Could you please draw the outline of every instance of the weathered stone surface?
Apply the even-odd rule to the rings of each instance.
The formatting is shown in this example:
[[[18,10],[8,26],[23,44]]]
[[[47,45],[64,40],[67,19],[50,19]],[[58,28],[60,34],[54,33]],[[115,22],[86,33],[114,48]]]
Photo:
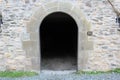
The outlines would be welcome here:
[[[65,1],[59,0],[49,0],[51,1],[45,0],[38,0],[34,1],[32,0],[28,0],[22,1],[24,0],[15,1],[11,0],[7,0],[7,2],[4,0],[0,0],[0,14],[2,14],[2,16],[3,24],[1,25],[2,33],[0,33],[0,62],[1,60],[5,63],[0,63],[0,70],[7,70],[5,69],[14,70],[28,70],[39,70],[40,66],[40,60],[39,61],[40,56],[39,45],[39,30],[37,26],[39,25],[40,27],[41,22],[45,16],[46,16],[50,13],[56,11],[63,11],[74,17],[79,28],[79,34],[81,37],[79,38],[78,61],[78,67],[79,69],[90,70],[108,70],[114,68],[120,68],[120,54],[119,56],[120,50],[120,33],[116,30],[118,29],[118,25],[119,24],[115,23],[115,18],[116,16],[112,9],[112,8],[109,3],[105,0],[75,0],[63,0]],[[120,1],[118,0],[111,1],[115,6],[118,10],[120,6]],[[87,36],[87,31],[92,31],[94,35],[90,36]],[[33,66],[39,64],[39,66]],[[81,14],[84,13],[83,15]]]

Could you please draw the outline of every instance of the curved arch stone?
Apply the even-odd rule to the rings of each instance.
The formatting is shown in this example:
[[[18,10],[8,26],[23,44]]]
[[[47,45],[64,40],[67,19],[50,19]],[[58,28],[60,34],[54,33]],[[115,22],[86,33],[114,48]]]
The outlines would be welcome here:
[[[40,47],[39,30],[40,26],[44,18],[48,15],[55,12],[63,12],[70,15],[75,20],[78,27],[78,58],[77,63],[78,63],[77,67],[79,71],[80,70],[86,69],[87,65],[88,54],[87,53],[88,51],[93,49],[93,43],[89,41],[88,42],[87,32],[90,26],[88,26],[89,23],[87,21],[81,11],[79,7],[80,6],[73,6],[72,3],[63,2],[59,2],[59,0],[56,5],[56,2],[54,2],[43,4],[40,6],[39,7],[34,13],[31,18],[26,24],[28,34],[30,34],[30,40],[23,41],[23,47],[26,52],[27,57],[29,57],[30,58],[32,63],[31,70],[36,70],[36,71],[40,70],[40,63],[41,65],[40,60],[41,62],[40,55]]]

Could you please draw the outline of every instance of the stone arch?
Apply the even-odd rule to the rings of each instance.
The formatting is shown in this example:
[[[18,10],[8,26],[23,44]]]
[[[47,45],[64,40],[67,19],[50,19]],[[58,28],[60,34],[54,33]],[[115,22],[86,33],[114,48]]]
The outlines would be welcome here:
[[[88,56],[87,51],[90,50],[91,50],[92,44],[92,43],[88,41],[87,36],[87,32],[89,28],[87,27],[90,27],[86,25],[89,23],[85,20],[84,16],[80,10],[79,6],[77,5],[75,6],[71,4],[73,3],[67,2],[62,2],[58,1],[52,2],[47,1],[49,2],[44,4],[44,3],[39,6],[39,7],[32,16],[31,18],[26,24],[27,31],[30,36],[30,39],[28,40],[22,41],[24,50],[25,50],[26,54],[26,56],[30,58],[31,60],[32,65],[31,66],[31,70],[35,70],[36,71],[40,70],[41,59],[39,58],[41,57],[40,54],[40,49],[39,28],[43,19],[48,15],[55,12],[63,12],[67,14],[68,14],[73,17],[74,21],[75,20],[78,27],[78,51],[77,58],[78,56],[77,65],[77,69],[80,70],[85,69],[86,67]],[[90,49],[89,47],[90,45]]]

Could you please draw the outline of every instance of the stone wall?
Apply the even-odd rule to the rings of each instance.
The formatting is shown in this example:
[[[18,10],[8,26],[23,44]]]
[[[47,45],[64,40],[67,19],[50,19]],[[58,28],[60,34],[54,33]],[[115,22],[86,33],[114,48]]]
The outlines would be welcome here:
[[[93,1],[89,0],[83,0],[81,4],[81,8],[86,15],[87,19],[90,21],[92,26],[91,26],[90,30],[93,31],[93,36],[89,38],[89,40],[93,40],[94,42],[94,50],[91,52],[89,52],[89,57],[87,69],[98,70],[107,70],[112,69],[117,67],[118,69],[120,66],[120,58],[119,60],[120,54],[119,56],[120,50],[120,38],[119,31],[117,31],[118,27],[118,25],[115,20],[116,16],[116,15],[113,11],[110,5],[107,1],[108,0],[91,0]],[[118,10],[120,9],[120,6],[117,5],[120,4],[120,1],[118,0],[114,0],[113,3]]]
[[[118,24],[116,24],[115,19],[116,16],[107,0],[64,0],[60,0],[58,1],[64,2],[72,2],[70,3],[74,6],[79,5],[79,9],[77,10],[81,10],[83,14],[84,12],[85,21],[89,22],[89,24],[87,24],[89,27],[89,31],[90,31],[94,32],[92,36],[88,36],[88,41],[92,41],[93,43],[93,50],[87,51],[88,55],[87,54],[88,58],[87,63],[85,66],[84,70],[107,70],[115,68],[120,68],[120,35],[118,30],[117,32],[118,26]],[[2,29],[2,33],[0,33],[0,62],[1,60],[0,66],[0,70],[33,70],[32,65],[32,60],[31,58],[26,56],[26,51],[24,50],[23,41],[27,41],[30,40],[30,34],[28,33],[26,25],[32,18],[32,16],[37,9],[41,6],[44,8],[44,4],[45,5],[51,2],[57,1],[58,0],[22,0],[16,1],[12,0],[8,0],[8,2],[5,2],[5,0],[0,0],[0,11],[2,14],[3,24],[1,25]],[[117,9],[120,9],[120,1],[118,0],[114,0],[113,3]]]
[[[12,1],[7,3],[3,0],[1,3],[2,4],[1,7],[2,16],[3,24],[1,25],[2,31],[2,33],[0,33],[0,59],[2,62],[0,64],[0,70],[26,70],[26,65],[27,66],[31,66],[30,59],[26,57],[26,54],[24,50],[23,51],[22,40],[23,40],[25,36],[23,36],[27,33],[25,25],[25,22],[29,20],[31,14],[32,13],[28,10],[32,8],[29,8],[33,6],[28,6],[23,3],[19,1],[20,2],[15,2],[13,3]],[[27,67],[28,71],[29,69],[29,67]]]

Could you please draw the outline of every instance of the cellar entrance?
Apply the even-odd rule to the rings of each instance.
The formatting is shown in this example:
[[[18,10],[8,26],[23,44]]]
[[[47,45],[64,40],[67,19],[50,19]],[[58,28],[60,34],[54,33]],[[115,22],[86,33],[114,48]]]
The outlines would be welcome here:
[[[40,26],[40,42],[41,64],[41,69],[44,70],[76,70],[77,68],[77,52],[78,46],[77,48],[78,44],[78,28],[76,23],[74,19],[69,15],[65,13],[61,12],[55,12],[51,14],[50,14],[44,18]]]

